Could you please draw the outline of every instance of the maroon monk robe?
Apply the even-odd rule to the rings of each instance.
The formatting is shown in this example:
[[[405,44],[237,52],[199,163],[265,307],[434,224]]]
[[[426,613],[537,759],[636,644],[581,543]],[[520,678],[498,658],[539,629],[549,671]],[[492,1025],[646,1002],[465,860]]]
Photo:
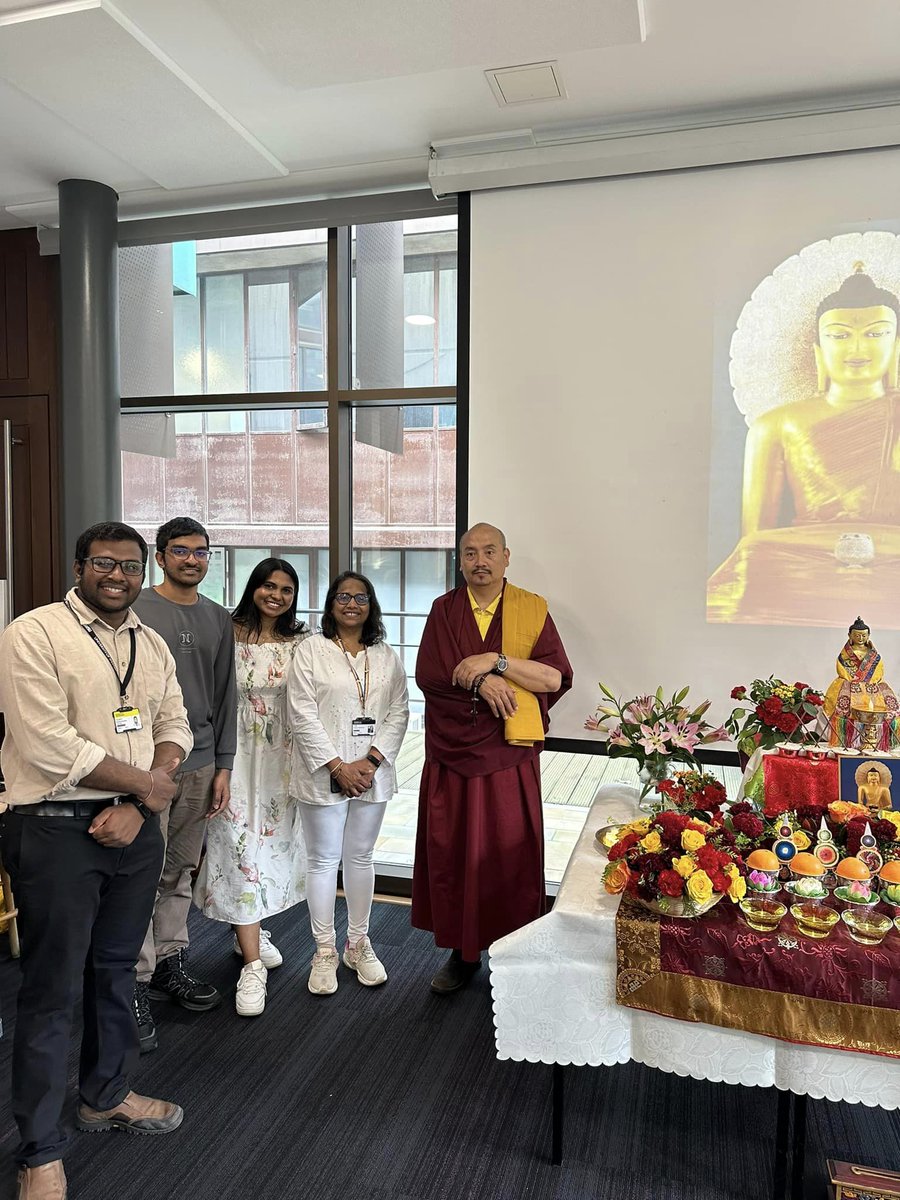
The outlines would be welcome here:
[[[463,958],[473,962],[490,943],[542,915],[545,903],[544,850],[539,757],[542,746],[509,746],[505,740],[503,720],[492,715],[485,700],[478,700],[473,717],[472,691],[451,685],[452,671],[463,658],[488,651],[501,652],[503,598],[482,641],[465,585],[436,599],[425,627],[417,661],[416,680],[425,697],[425,764],[421,780],[412,905],[412,926],[433,931],[437,946],[461,950]],[[548,710],[572,685],[572,671],[554,623],[548,614],[530,658],[558,669],[563,677],[559,691],[538,696],[545,732],[549,726]]]

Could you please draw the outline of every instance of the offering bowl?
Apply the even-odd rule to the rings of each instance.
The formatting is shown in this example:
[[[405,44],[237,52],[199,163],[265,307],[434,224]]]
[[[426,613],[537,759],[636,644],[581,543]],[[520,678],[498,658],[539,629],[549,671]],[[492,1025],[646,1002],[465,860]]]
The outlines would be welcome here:
[[[790,910],[798,932],[804,936],[815,939],[823,939],[827,937],[839,919],[837,911],[813,900],[793,905]]]
[[[847,926],[850,936],[857,942],[863,945],[873,946],[881,943],[887,933],[891,929],[893,922],[891,918],[878,912],[854,906],[845,910],[842,914],[842,919]]]
[[[762,895],[746,895],[739,903],[739,908],[746,923],[750,928],[762,932],[769,932],[776,929],[787,910],[786,906],[778,901]]]

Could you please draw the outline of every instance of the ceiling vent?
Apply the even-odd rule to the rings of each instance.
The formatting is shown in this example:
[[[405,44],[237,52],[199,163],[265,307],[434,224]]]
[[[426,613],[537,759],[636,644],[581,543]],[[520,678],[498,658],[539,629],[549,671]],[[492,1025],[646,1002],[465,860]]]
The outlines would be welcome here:
[[[529,103],[544,102],[566,98],[566,93],[561,80],[558,64],[554,61],[487,70],[485,74],[492,91],[500,107]]]

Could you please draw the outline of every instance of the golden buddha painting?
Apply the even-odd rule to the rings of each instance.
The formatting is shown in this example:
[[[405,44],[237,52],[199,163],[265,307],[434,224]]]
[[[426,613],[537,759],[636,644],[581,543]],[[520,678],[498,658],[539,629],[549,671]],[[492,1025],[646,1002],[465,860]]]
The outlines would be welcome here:
[[[900,629],[900,392],[898,386],[900,299],[900,236],[884,231],[844,234],[810,245],[783,263],[757,287],[743,309],[731,340],[729,376],[733,399],[746,425],[741,477],[733,482],[740,491],[740,533],[730,553],[712,572],[707,584],[707,618],[713,622],[826,626],[846,624],[846,613],[863,605],[874,625]]]

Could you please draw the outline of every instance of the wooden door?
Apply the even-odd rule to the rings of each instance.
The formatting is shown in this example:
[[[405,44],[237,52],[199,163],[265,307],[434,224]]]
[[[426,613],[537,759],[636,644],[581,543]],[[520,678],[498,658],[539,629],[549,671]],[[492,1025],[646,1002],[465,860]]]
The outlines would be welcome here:
[[[51,441],[48,398],[44,396],[0,397],[0,553],[0,620],[4,623],[16,616],[55,599],[53,592],[54,541],[53,536]],[[11,500],[9,521],[6,508]]]

